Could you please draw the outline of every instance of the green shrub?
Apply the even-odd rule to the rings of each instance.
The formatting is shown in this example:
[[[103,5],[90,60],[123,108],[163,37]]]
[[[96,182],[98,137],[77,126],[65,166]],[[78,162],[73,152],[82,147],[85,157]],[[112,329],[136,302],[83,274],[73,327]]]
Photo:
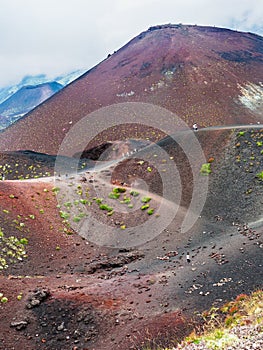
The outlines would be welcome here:
[[[105,210],[109,212],[113,211],[113,208],[106,204],[100,204],[99,208],[102,210]]]
[[[28,244],[28,239],[24,238],[21,238],[20,241],[21,244],[26,245]]]
[[[126,189],[121,187],[117,187],[113,189],[112,192],[115,193],[122,193],[126,192]]]
[[[69,213],[68,213],[64,211],[60,211],[59,213],[61,218],[66,219],[68,219],[70,217]]]
[[[73,219],[74,222],[77,223],[81,221],[81,217],[77,216],[76,215]]]
[[[121,202],[121,203],[126,204],[130,204],[131,200],[131,198],[129,197],[124,197],[124,198]]]
[[[259,180],[263,180],[263,171],[261,171],[261,172],[256,175],[256,176]]]
[[[60,190],[60,188],[58,187],[53,187],[52,189],[52,193],[53,191],[56,195]]]
[[[204,175],[209,175],[211,172],[211,163],[206,163],[202,164],[200,171],[201,174]]]
[[[139,192],[135,191],[136,190],[131,190],[130,192],[130,196],[131,194],[134,198],[135,197],[139,196]]]
[[[142,199],[141,197],[141,202],[146,203],[147,203],[151,201],[151,197],[143,197]]]
[[[103,200],[102,198],[95,198],[95,200],[97,204],[101,204]]]
[[[242,131],[238,132],[237,136],[240,137],[240,136],[244,136],[245,135],[245,131]]]
[[[120,193],[110,192],[112,193],[109,193],[108,197],[112,199],[118,199],[120,197]]]

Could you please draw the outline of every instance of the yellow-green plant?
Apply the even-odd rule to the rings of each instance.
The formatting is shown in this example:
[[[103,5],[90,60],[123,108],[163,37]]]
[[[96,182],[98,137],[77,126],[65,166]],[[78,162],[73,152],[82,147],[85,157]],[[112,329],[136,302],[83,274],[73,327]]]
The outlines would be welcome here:
[[[209,175],[211,172],[211,163],[206,163],[202,164],[200,171],[201,174],[204,175]]]

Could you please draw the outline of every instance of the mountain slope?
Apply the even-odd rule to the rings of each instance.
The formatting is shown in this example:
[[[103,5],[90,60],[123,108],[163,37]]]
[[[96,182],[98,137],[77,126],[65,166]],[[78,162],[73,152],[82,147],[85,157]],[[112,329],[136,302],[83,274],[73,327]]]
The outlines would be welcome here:
[[[63,139],[74,123],[101,107],[122,102],[145,102],[161,106],[175,113],[190,125],[195,122],[203,126],[229,124],[244,124],[261,121],[261,116],[263,108],[263,38],[257,35],[212,27],[189,26],[179,25],[164,25],[150,28],[136,37],[115,53],[75,81],[0,135],[0,150],[30,149],[35,151],[55,154]],[[109,131],[104,137],[109,140],[122,137],[119,132]],[[131,129],[128,133],[129,138],[134,136]]]

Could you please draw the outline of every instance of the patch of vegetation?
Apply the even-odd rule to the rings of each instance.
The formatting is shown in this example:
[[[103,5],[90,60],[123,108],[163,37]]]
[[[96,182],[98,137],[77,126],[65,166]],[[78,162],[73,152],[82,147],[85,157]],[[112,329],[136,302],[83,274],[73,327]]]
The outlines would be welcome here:
[[[97,204],[101,204],[103,202],[103,198],[94,198]]]
[[[130,204],[131,200],[131,198],[130,197],[126,197],[126,196],[122,199],[124,200],[119,201],[123,204]]]
[[[72,207],[72,203],[68,201],[69,202],[65,202],[64,205],[66,208],[71,208]]]
[[[77,223],[81,221],[81,217],[80,216],[76,216],[73,218],[73,222]]]
[[[110,192],[112,193],[109,193],[108,197],[111,199],[119,199],[120,195],[120,193]]]
[[[4,296],[4,294],[0,292],[0,301],[1,303],[5,303],[8,302],[8,298]]]
[[[263,320],[263,290],[252,293],[250,296],[243,294],[238,295],[235,300],[225,304],[220,308],[212,307],[209,311],[202,314],[203,317],[206,322],[203,329],[204,333],[196,337],[199,341],[203,340],[207,345],[209,347],[213,349],[220,349],[237,341],[239,339],[230,333],[230,329],[238,325],[246,325],[247,323],[262,324]]]
[[[9,265],[22,260],[27,257],[25,247],[28,243],[28,241],[25,237],[20,239],[14,236],[6,237],[1,228],[0,230],[0,270],[6,269]]]
[[[78,186],[78,189],[76,191],[77,194],[81,196],[83,193],[83,192],[82,188]]]
[[[126,192],[126,189],[121,187],[117,187],[113,189],[112,192],[115,193],[122,193]]]
[[[52,190],[53,193],[57,194],[60,190],[60,188],[58,187],[53,187]]]
[[[141,206],[141,210],[145,210],[149,208],[151,206],[148,204],[143,205]]]
[[[154,209],[152,208],[148,210],[147,213],[148,215],[152,215],[154,213]]]
[[[18,241],[23,245],[27,245],[28,244],[28,240],[26,238],[22,238]]]
[[[209,175],[211,172],[211,163],[206,163],[202,164],[200,171],[201,174],[204,175]]]
[[[147,196],[141,198],[141,202],[146,203],[150,202],[151,201],[151,197],[145,197]]]
[[[258,180],[263,180],[263,171],[259,172],[257,175],[256,173],[256,178],[260,179]]]
[[[69,220],[70,214],[64,211],[59,211],[60,217],[67,220],[68,218]]]
[[[17,296],[17,300],[20,301],[21,300],[23,296],[23,292],[20,292]]]
[[[131,190],[130,193],[131,196],[135,197],[139,196],[139,192],[135,191],[136,190]]]
[[[112,212],[113,210],[113,208],[106,204],[100,204],[99,208],[102,210],[107,210],[105,211]]]
[[[246,132],[245,131],[242,131],[238,132],[237,136],[240,137],[240,136],[244,136]]]
[[[80,203],[84,205],[88,203],[88,200],[84,199],[80,199]]]
[[[263,290],[258,290],[250,295],[242,294],[238,295],[234,300],[227,303],[221,307],[213,307],[208,311],[204,312],[200,315],[204,323],[200,329],[196,329],[180,343],[179,348],[183,348],[189,344],[202,344],[202,347],[214,350],[225,349],[238,343],[239,339],[234,333],[231,333],[231,329],[237,326],[241,326],[249,324],[254,325],[263,325]],[[173,346],[170,348],[157,348],[160,350],[171,350],[175,348]],[[144,349],[150,350],[150,347]]]

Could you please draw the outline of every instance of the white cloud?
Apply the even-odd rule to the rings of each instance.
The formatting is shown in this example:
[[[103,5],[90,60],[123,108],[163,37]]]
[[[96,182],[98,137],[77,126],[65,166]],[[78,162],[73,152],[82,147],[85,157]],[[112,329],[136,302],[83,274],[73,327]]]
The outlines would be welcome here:
[[[45,73],[54,74],[79,68],[89,68],[96,64],[110,53],[123,45],[135,36],[152,25],[166,23],[181,23],[222,26],[245,31],[256,31],[263,35],[262,19],[263,15],[263,2],[258,0],[132,0],[42,0],[0,0],[1,9],[0,16],[0,40],[1,44],[0,57],[0,64],[1,70],[0,87],[27,74]]]

